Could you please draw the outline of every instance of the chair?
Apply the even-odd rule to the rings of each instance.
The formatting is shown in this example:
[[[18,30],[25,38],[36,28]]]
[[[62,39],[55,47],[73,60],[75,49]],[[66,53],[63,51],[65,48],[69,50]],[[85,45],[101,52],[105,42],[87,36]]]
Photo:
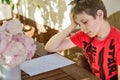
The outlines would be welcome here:
[[[114,13],[109,16],[108,19],[109,23],[111,24],[120,30],[120,11],[118,11]]]
[[[49,54],[48,53],[44,48],[44,44],[43,46],[40,42],[36,41],[35,43],[36,45],[37,51],[36,49],[35,55],[42,56]]]

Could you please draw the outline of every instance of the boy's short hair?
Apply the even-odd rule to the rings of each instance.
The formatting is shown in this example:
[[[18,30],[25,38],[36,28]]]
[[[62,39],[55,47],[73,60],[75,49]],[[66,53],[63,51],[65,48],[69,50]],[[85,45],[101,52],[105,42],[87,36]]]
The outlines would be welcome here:
[[[89,15],[93,16],[93,18],[96,18],[97,12],[97,10],[102,10],[104,14],[104,18],[106,21],[107,17],[107,12],[104,4],[102,0],[75,0],[71,2],[70,1],[70,5],[76,4],[75,5],[72,9],[71,12],[75,13],[74,14],[74,15],[84,12],[88,14]]]

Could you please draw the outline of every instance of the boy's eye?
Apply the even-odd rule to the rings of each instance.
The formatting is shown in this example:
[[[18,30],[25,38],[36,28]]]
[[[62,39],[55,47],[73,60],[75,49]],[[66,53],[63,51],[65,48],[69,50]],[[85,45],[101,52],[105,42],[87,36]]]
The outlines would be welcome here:
[[[85,24],[89,21],[84,21],[83,24]]]

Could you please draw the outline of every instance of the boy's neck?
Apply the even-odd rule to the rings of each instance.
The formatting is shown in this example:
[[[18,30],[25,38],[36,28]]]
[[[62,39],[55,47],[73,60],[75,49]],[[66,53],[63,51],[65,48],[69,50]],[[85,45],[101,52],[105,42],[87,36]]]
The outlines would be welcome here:
[[[110,31],[110,25],[108,21],[103,21],[98,35],[97,34],[97,39],[102,40],[107,39],[105,38],[109,35]]]

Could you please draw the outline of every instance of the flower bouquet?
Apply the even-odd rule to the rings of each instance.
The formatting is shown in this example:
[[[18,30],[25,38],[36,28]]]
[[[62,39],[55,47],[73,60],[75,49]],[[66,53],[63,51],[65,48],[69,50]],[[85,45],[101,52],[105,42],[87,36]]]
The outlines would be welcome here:
[[[6,65],[10,67],[14,67],[18,66],[26,60],[31,59],[34,54],[36,50],[36,46],[33,39],[28,37],[29,36],[26,36],[22,30],[23,28],[23,24],[19,21],[15,19],[16,20],[12,20],[8,21],[2,23],[4,24],[0,27],[0,65]]]

